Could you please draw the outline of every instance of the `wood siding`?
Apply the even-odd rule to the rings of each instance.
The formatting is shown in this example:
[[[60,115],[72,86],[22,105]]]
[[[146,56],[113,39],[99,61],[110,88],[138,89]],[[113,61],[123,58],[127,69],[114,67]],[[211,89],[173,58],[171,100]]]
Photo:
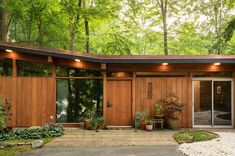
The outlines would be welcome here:
[[[8,124],[15,127],[19,127],[40,126],[44,125],[49,122],[53,122],[55,118],[55,105],[56,101],[55,96],[56,92],[55,87],[55,78],[37,77],[19,77],[15,78],[11,77],[0,77],[0,94],[4,99],[8,99],[12,105],[12,114],[11,119]],[[53,119],[50,119],[52,115]]]
[[[192,100],[190,94],[192,93],[190,84],[188,83],[188,79],[190,79],[190,77],[143,77],[137,77],[136,80],[135,85],[136,83],[135,90],[135,112],[147,111],[150,113],[151,117],[155,114],[155,104],[156,104],[158,100],[166,98],[166,97],[168,93],[172,93],[176,94],[179,98],[179,102],[183,103],[184,105],[184,109],[182,113],[180,115],[180,119],[181,127],[191,127],[191,122],[192,114],[191,109],[191,104],[187,103]],[[149,86],[153,86],[151,87],[149,89]],[[152,85],[147,85],[150,84]]]

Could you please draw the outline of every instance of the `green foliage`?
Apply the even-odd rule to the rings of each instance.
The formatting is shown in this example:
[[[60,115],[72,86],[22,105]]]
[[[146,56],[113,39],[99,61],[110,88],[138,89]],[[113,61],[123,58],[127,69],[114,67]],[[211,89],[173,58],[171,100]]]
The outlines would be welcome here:
[[[7,6],[0,3],[0,7],[8,10],[8,41],[21,43],[32,44],[48,47],[62,49],[71,49],[70,43],[74,42],[74,50],[79,51],[85,51],[87,38],[86,34],[86,30],[84,26],[85,20],[89,21],[89,37],[90,51],[94,53],[123,55],[128,54],[132,55],[139,54],[151,54],[158,55],[163,54],[163,38],[162,17],[157,1],[143,0],[139,1],[133,0],[120,1],[116,0],[32,0],[8,0]],[[235,40],[232,36],[232,29],[233,25],[231,20],[234,15],[235,0],[207,1],[185,0],[175,1],[168,1],[167,24],[169,53],[173,55],[185,55],[208,54],[208,49],[211,54],[234,54],[234,48]]]
[[[153,123],[154,122],[150,119],[146,119],[148,120],[145,120],[145,124],[148,125],[152,125]]]
[[[92,118],[91,119],[90,123],[93,129],[94,127],[96,130],[97,126],[104,124],[104,117],[94,117]]]
[[[56,124],[51,125],[45,126],[41,128],[29,129],[20,128],[16,128],[14,132],[6,133],[0,133],[0,141],[8,140],[21,139],[36,139],[47,138],[56,137],[60,136],[64,134],[64,130],[62,126],[63,125]]]
[[[0,95],[0,133],[5,127],[6,129],[6,122],[10,119],[11,113],[10,114],[11,105],[9,101],[7,100],[3,101],[2,97]]]
[[[218,136],[218,135],[208,131],[202,130],[186,130],[184,131],[178,132],[173,135],[173,137],[177,142],[181,144],[182,143],[187,143],[203,141],[211,140],[219,137]]]

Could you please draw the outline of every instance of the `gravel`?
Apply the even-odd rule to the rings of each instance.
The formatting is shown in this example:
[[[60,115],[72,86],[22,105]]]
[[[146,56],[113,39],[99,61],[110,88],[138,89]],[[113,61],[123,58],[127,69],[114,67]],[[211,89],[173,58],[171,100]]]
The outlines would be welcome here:
[[[213,140],[201,142],[188,143],[184,143],[180,145],[179,146],[179,150],[185,154],[185,155],[192,156],[235,156],[235,133],[229,132],[217,132],[217,133],[219,136],[219,138]]]

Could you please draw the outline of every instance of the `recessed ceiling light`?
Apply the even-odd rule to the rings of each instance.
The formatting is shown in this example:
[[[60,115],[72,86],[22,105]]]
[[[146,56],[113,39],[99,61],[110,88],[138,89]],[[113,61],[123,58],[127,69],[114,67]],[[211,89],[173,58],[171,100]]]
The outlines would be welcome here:
[[[165,63],[163,63],[161,64],[165,66],[169,64],[167,62],[163,62]]]
[[[222,64],[218,62],[217,62],[213,64],[217,66],[220,65]]]
[[[80,59],[75,59],[76,62],[80,62]]]
[[[7,49],[4,51],[9,52],[14,52],[10,49]]]

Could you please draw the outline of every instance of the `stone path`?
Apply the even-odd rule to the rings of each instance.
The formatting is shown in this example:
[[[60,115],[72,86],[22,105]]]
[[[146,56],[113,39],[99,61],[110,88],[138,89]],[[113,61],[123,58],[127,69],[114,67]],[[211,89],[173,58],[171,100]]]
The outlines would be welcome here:
[[[178,144],[173,140],[172,135],[176,132],[171,130],[155,131],[150,132],[139,130],[136,133],[134,129],[128,130],[100,130],[99,132],[77,129],[79,128],[66,128],[65,135],[61,137],[55,139],[51,142],[41,149],[36,150],[29,153],[23,155],[26,156],[94,156],[92,155],[101,156],[169,156],[184,156],[177,148]]]
[[[64,147],[73,147],[90,146],[94,147],[105,146],[127,146],[129,145],[133,146],[150,145],[177,145],[176,141],[172,138],[174,131],[169,130],[157,131],[147,132],[149,131],[138,130],[136,133],[134,129],[128,130],[101,130],[98,132],[78,129],[76,128],[69,128],[71,129],[66,129],[65,134],[64,136],[54,139],[54,140],[45,146],[49,147],[53,147],[57,146]]]

